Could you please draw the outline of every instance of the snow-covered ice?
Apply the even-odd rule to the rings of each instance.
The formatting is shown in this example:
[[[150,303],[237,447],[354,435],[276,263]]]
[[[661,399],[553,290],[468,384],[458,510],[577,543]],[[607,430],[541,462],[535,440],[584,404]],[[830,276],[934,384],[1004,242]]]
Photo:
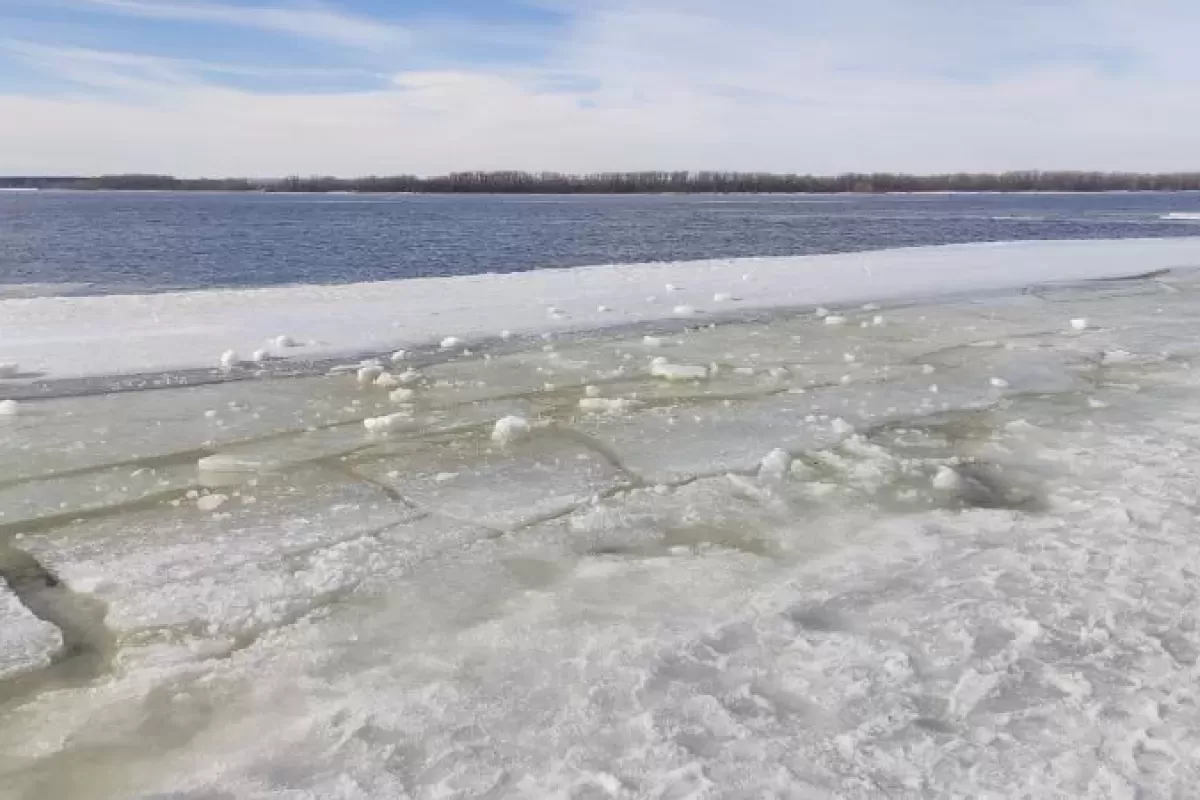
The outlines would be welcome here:
[[[661,304],[652,328],[620,315],[620,329],[512,343],[476,354],[438,352],[439,335],[397,343],[340,339],[307,312],[228,342],[245,350],[284,328],[343,346],[341,374],[216,374],[209,336],[194,365],[221,383],[117,393],[50,380],[0,429],[0,793],[20,798],[919,797],[1189,797],[1200,783],[1198,663],[1196,489],[1200,474],[1200,274],[1196,248],[1096,244],[959,248],[976,284],[947,283],[952,295],[890,305],[882,327],[862,304],[890,298],[883,255],[865,259],[878,279],[855,294],[791,297],[790,310],[690,329]],[[535,292],[487,321],[516,329],[553,299],[586,326],[583,310],[676,283],[684,300],[714,295],[751,268],[744,306],[761,306],[778,274],[768,261],[684,272],[600,270],[622,288],[579,299],[568,290]],[[357,386],[363,356],[387,359],[398,344],[413,344],[411,390]],[[32,346],[32,333],[19,361],[70,374],[70,349]],[[1037,287],[984,285],[983,268],[1013,258],[1007,282],[1046,267]],[[702,371],[706,380],[662,380],[651,373],[675,366]],[[810,310],[825,301],[849,322],[829,327]],[[1077,282],[1162,267],[1173,272],[1117,281]],[[443,317],[440,323],[471,338],[495,334]],[[226,292],[229,315],[261,306]],[[892,254],[900,263],[925,264],[929,251]],[[646,333],[669,340],[669,348],[647,352]],[[134,337],[136,357],[164,363]],[[1077,330],[1066,319],[1103,320]]]
[[[236,352],[250,352],[285,329],[302,330],[310,345],[302,349],[303,359],[438,345],[457,350],[465,341],[553,329],[562,331],[654,321],[665,315],[661,305],[643,302],[647,291],[670,282],[691,300],[723,293],[744,275],[754,280],[739,283],[737,311],[858,304],[865,295],[879,302],[961,292],[986,292],[1035,284],[1121,277],[1195,265],[1200,254],[1198,237],[1154,240],[1024,242],[959,245],[826,255],[604,266],[332,286],[299,286],[248,291],[222,290],[131,296],[9,298],[0,300],[0,341],[4,359],[58,378],[213,367],[213,346]],[[548,319],[543,297],[571,307],[569,318]],[[600,304],[617,311],[599,312]]]

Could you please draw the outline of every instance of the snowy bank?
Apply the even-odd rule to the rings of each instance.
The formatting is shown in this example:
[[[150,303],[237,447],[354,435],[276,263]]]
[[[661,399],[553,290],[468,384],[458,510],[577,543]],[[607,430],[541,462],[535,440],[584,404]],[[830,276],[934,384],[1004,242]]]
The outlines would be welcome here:
[[[322,357],[357,352],[499,336],[504,330],[516,333],[591,329],[670,318],[682,307],[701,322],[719,294],[721,312],[838,304],[1004,289],[1040,283],[1122,277],[1155,270],[1200,266],[1200,236],[1174,239],[1025,242],[944,246],[827,255],[598,266],[497,275],[466,276],[341,285],[190,292],[127,296],[22,298],[0,301],[0,358],[57,378],[123,374],[215,366],[224,351],[249,352],[265,347],[264,356]],[[658,297],[664,285],[673,286],[670,302]]]

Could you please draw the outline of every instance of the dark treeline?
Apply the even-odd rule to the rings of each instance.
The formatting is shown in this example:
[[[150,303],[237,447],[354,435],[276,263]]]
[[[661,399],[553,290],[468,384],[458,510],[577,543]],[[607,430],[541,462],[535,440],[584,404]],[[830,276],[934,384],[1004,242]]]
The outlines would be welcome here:
[[[216,179],[182,179],[169,176],[132,174],[89,177],[0,177],[0,188],[100,190],[176,190],[189,191],[489,193],[530,194],[743,193],[864,193],[955,191],[983,192],[1030,191],[1167,191],[1200,190],[1200,173],[1130,173],[1063,171],[1028,171],[916,175],[894,173],[846,174],[834,176],[708,171],[598,173],[579,175],[509,171],[476,171],[429,177],[406,175],[346,179],[321,176],[260,180],[240,178]]]

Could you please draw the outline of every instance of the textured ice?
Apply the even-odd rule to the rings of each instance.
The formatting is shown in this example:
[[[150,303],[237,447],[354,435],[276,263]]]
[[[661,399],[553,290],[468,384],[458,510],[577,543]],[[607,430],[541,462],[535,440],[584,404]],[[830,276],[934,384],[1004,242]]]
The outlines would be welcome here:
[[[323,597],[357,581],[366,569],[357,559],[369,559],[376,532],[416,517],[414,511],[392,502],[378,489],[315,470],[229,489],[180,503],[167,503],[115,517],[88,520],[53,531],[26,536],[20,544],[68,584],[108,603],[107,623],[122,637],[169,641],[181,635],[237,638],[299,615],[323,601]]]
[[[529,439],[512,440],[503,445],[494,443],[490,435],[465,434],[438,441],[414,441],[384,445],[362,452],[348,462],[355,471],[391,488],[420,508],[495,529],[510,530],[565,512],[627,482],[626,476],[598,452],[576,438],[546,430]]]
[[[0,584],[0,658],[13,679],[0,679],[0,792],[22,798],[847,797],[1191,797],[1200,777],[1195,751],[1200,633],[1194,596],[1200,556],[1194,518],[1200,463],[1199,289],[1194,272],[1136,279],[888,307],[883,327],[857,296],[840,313],[848,324],[828,327],[810,311],[687,330],[680,323],[543,342],[525,349],[413,358],[421,373],[399,429],[372,433],[361,423],[402,408],[349,374],[41,400],[0,427],[0,534],[7,562],[27,565],[19,597]],[[103,610],[91,623],[112,636],[100,659],[64,606],[28,611],[50,578]],[[707,382],[665,383],[647,373],[651,355],[710,370]],[[512,415],[530,422],[532,436],[502,445],[491,440],[497,422]],[[713,295],[702,274],[675,279],[683,300]],[[663,338],[660,352],[643,347],[646,333]]]
[[[24,606],[6,585],[0,582],[0,681],[46,667],[62,645],[62,639],[56,627],[39,619]]]

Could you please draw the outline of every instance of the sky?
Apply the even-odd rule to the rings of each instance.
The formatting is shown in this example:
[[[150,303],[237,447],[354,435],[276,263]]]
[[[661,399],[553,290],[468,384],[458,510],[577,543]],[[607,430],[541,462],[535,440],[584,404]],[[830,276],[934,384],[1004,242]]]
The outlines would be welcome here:
[[[193,176],[442,174],[454,170],[507,169],[567,171],[721,169],[828,174],[847,171],[996,171],[1009,169],[1200,170],[1200,4],[1193,0],[0,0],[0,174],[84,174],[146,172]]]

